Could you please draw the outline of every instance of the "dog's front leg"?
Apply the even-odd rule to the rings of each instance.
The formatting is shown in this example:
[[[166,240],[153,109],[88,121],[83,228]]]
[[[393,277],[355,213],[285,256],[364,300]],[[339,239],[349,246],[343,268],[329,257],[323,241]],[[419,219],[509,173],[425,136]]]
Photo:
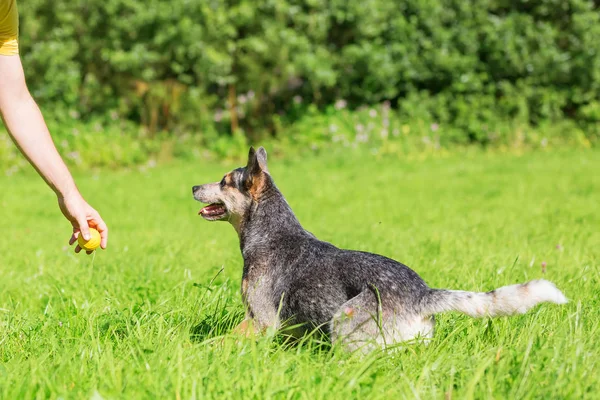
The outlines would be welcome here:
[[[246,276],[242,277],[241,293],[244,304],[246,308],[246,314],[244,320],[237,326],[233,329],[232,333],[244,336],[248,338],[254,336],[255,332],[254,326],[255,324],[250,312],[248,308],[248,280]]]
[[[255,326],[255,322],[250,316],[246,315],[245,319],[237,326],[233,329],[232,333],[237,335],[241,335],[247,338],[254,337],[256,333]]]

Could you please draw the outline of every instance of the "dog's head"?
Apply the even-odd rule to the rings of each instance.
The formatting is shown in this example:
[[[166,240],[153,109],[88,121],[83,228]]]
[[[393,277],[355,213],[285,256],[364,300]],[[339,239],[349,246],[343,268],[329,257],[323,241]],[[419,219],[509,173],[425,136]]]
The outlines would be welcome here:
[[[258,201],[268,186],[270,179],[267,168],[267,154],[263,146],[256,151],[251,146],[246,167],[238,168],[226,174],[220,182],[210,183],[192,187],[194,197],[197,201],[210,204],[200,209],[199,214],[205,219],[211,221],[229,221],[239,231],[240,224],[245,218],[253,201]]]

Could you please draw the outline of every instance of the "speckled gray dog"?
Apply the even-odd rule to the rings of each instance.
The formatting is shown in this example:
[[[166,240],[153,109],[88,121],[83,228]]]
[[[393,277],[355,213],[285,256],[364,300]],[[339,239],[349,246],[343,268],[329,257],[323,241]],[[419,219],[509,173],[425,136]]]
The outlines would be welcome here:
[[[262,147],[257,150],[250,149],[247,166],[226,174],[221,181],[193,187],[194,199],[209,205],[200,210],[200,215],[210,221],[222,220],[230,222],[238,232],[244,263],[241,294],[247,309],[247,316],[240,329],[294,326],[294,335],[300,335],[317,327],[329,334],[333,342],[339,341],[349,350],[363,349],[370,350],[375,346],[384,347],[417,338],[431,338],[434,330],[434,314],[447,311],[458,311],[474,317],[509,315],[523,313],[541,302],[566,303],[567,299],[552,283],[542,280],[502,287],[488,292],[470,292],[429,288],[416,272],[396,261],[376,254],[339,249],[333,245],[319,240],[302,227],[268,172],[266,151]]]

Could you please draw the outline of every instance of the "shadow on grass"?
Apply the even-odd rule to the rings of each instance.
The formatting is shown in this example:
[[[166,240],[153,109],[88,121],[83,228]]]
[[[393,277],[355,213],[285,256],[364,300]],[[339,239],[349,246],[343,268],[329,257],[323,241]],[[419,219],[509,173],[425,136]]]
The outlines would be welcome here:
[[[193,342],[201,342],[211,338],[224,335],[229,333],[244,319],[244,313],[237,311],[232,312],[222,309],[221,310],[217,310],[213,313],[204,316],[201,321],[190,329],[190,340]]]

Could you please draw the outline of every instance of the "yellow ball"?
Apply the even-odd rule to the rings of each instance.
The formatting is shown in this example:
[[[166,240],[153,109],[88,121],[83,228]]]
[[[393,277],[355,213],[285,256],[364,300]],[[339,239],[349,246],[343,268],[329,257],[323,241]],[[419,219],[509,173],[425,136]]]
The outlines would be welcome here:
[[[78,243],[80,247],[84,250],[89,251],[93,251],[99,247],[101,240],[100,234],[97,230],[93,228],[89,228],[90,236],[90,240],[86,241],[81,233],[78,237]]]

